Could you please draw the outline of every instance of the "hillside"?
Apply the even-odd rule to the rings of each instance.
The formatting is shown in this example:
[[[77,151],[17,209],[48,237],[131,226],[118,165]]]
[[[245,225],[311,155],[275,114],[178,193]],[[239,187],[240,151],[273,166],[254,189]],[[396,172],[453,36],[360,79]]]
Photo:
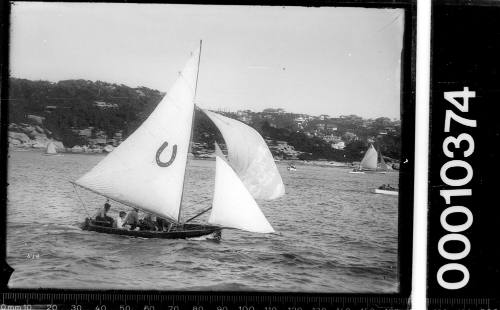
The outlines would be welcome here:
[[[14,145],[41,147],[51,140],[61,141],[65,148],[80,147],[95,149],[110,145],[116,146],[135,130],[148,116],[164,96],[160,91],[143,87],[131,87],[99,81],[77,80],[67,80],[56,82],[38,81],[10,78],[9,141]],[[384,155],[398,160],[400,152],[400,123],[386,118],[381,118],[366,120],[354,115],[331,118],[327,115],[317,116],[288,113],[281,109],[266,109],[261,112],[246,111],[230,112],[219,112],[225,116],[237,119],[252,126],[264,136],[272,152],[279,159],[323,159],[339,161],[355,161],[360,160],[369,143],[373,143],[382,151]],[[219,132],[203,113],[195,111],[195,125],[193,131],[194,155],[206,155],[208,149],[213,149],[213,141],[223,142]]]

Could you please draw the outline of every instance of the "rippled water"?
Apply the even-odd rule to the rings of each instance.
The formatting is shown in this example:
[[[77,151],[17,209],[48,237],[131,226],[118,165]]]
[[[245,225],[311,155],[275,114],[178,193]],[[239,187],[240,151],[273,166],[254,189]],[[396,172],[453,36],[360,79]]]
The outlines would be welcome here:
[[[87,215],[69,181],[78,178],[102,159],[102,155],[66,154],[62,156],[44,156],[36,152],[10,151],[8,177],[8,231],[7,240],[8,262],[15,270],[9,283],[10,287],[95,288],[182,290],[245,290],[333,292],[398,292],[397,233],[397,197],[372,194],[372,189],[384,183],[397,185],[398,175],[396,171],[386,174],[349,174],[347,169],[298,165],[298,171],[288,172],[284,164],[278,164],[287,192],[284,197],[273,201],[259,201],[262,211],[279,234],[264,235],[224,229],[221,241],[145,239],[83,231],[78,226]],[[189,164],[183,213],[186,217],[208,206],[210,202],[190,207],[195,202],[211,198],[213,188],[215,161],[192,160]],[[80,189],[79,193],[92,215],[103,202],[103,198]],[[124,206],[113,204],[111,216]]]

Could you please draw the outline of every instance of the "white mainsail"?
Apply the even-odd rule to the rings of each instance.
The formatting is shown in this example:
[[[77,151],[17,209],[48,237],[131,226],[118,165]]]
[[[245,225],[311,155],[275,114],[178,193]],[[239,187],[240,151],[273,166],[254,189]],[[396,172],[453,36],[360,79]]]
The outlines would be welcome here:
[[[267,220],[252,196],[233,169],[229,165],[226,161],[218,156],[216,156],[216,165],[215,188],[211,214],[208,220],[209,223],[253,232],[264,233],[272,233],[274,230]]]
[[[46,149],[45,154],[57,154],[56,146],[52,141],[48,143]]]
[[[228,151],[228,161],[250,193],[256,199],[274,199],[284,195],[285,191],[284,185],[271,153],[264,140],[256,130],[238,121],[207,110],[202,109],[204,113],[208,116],[221,132],[226,144]]]
[[[366,169],[376,169],[377,167],[377,156],[378,158],[377,152],[371,143],[369,148],[366,152],[360,164],[361,168]]]
[[[130,206],[134,206],[157,215],[174,219],[178,219],[182,195],[186,164],[194,110],[194,99],[199,58],[199,53],[195,52],[192,56],[172,87],[145,122],[131,135],[90,171],[79,179],[75,183],[83,187]]]

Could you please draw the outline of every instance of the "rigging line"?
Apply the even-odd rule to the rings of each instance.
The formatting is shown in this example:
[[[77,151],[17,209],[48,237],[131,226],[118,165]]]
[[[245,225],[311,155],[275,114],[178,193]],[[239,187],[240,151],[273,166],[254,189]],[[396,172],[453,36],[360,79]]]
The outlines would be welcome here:
[[[195,88],[195,92],[194,97],[196,100],[197,88],[198,82],[199,70],[201,58],[202,41],[203,40],[200,40],[200,44],[198,58],[198,63],[196,79]]]
[[[77,196],[84,208],[89,218],[91,218],[91,216],[87,208],[86,207],[85,203],[84,203],[79,194],[74,183],[71,183],[73,186],[75,192]]]
[[[106,198],[117,203],[119,203],[125,206],[133,209],[136,208],[140,210],[145,213],[150,213],[154,214],[158,217],[162,218],[166,218],[167,216],[158,214],[142,208],[142,207],[132,204],[130,204],[124,201],[115,198],[109,197],[89,188],[76,183],[75,183],[71,181],[69,182],[73,184],[73,186],[78,186],[84,189],[101,196]],[[175,221],[175,219],[168,217],[170,219],[174,221]]]
[[[196,215],[192,217],[185,221],[185,223],[189,222],[202,215],[212,209],[212,207],[210,207],[202,211]]]

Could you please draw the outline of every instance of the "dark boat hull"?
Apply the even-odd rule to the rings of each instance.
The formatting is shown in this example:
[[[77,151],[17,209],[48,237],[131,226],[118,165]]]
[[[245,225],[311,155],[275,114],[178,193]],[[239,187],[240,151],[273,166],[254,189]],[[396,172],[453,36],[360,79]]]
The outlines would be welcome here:
[[[217,226],[194,224],[185,224],[181,227],[175,228],[167,232],[156,231],[136,230],[120,229],[106,226],[96,225],[94,221],[88,218],[87,218],[82,226],[82,230],[93,231],[103,233],[128,236],[146,238],[176,239],[181,239],[201,237],[203,236],[212,235],[214,239],[220,239],[222,228]]]

